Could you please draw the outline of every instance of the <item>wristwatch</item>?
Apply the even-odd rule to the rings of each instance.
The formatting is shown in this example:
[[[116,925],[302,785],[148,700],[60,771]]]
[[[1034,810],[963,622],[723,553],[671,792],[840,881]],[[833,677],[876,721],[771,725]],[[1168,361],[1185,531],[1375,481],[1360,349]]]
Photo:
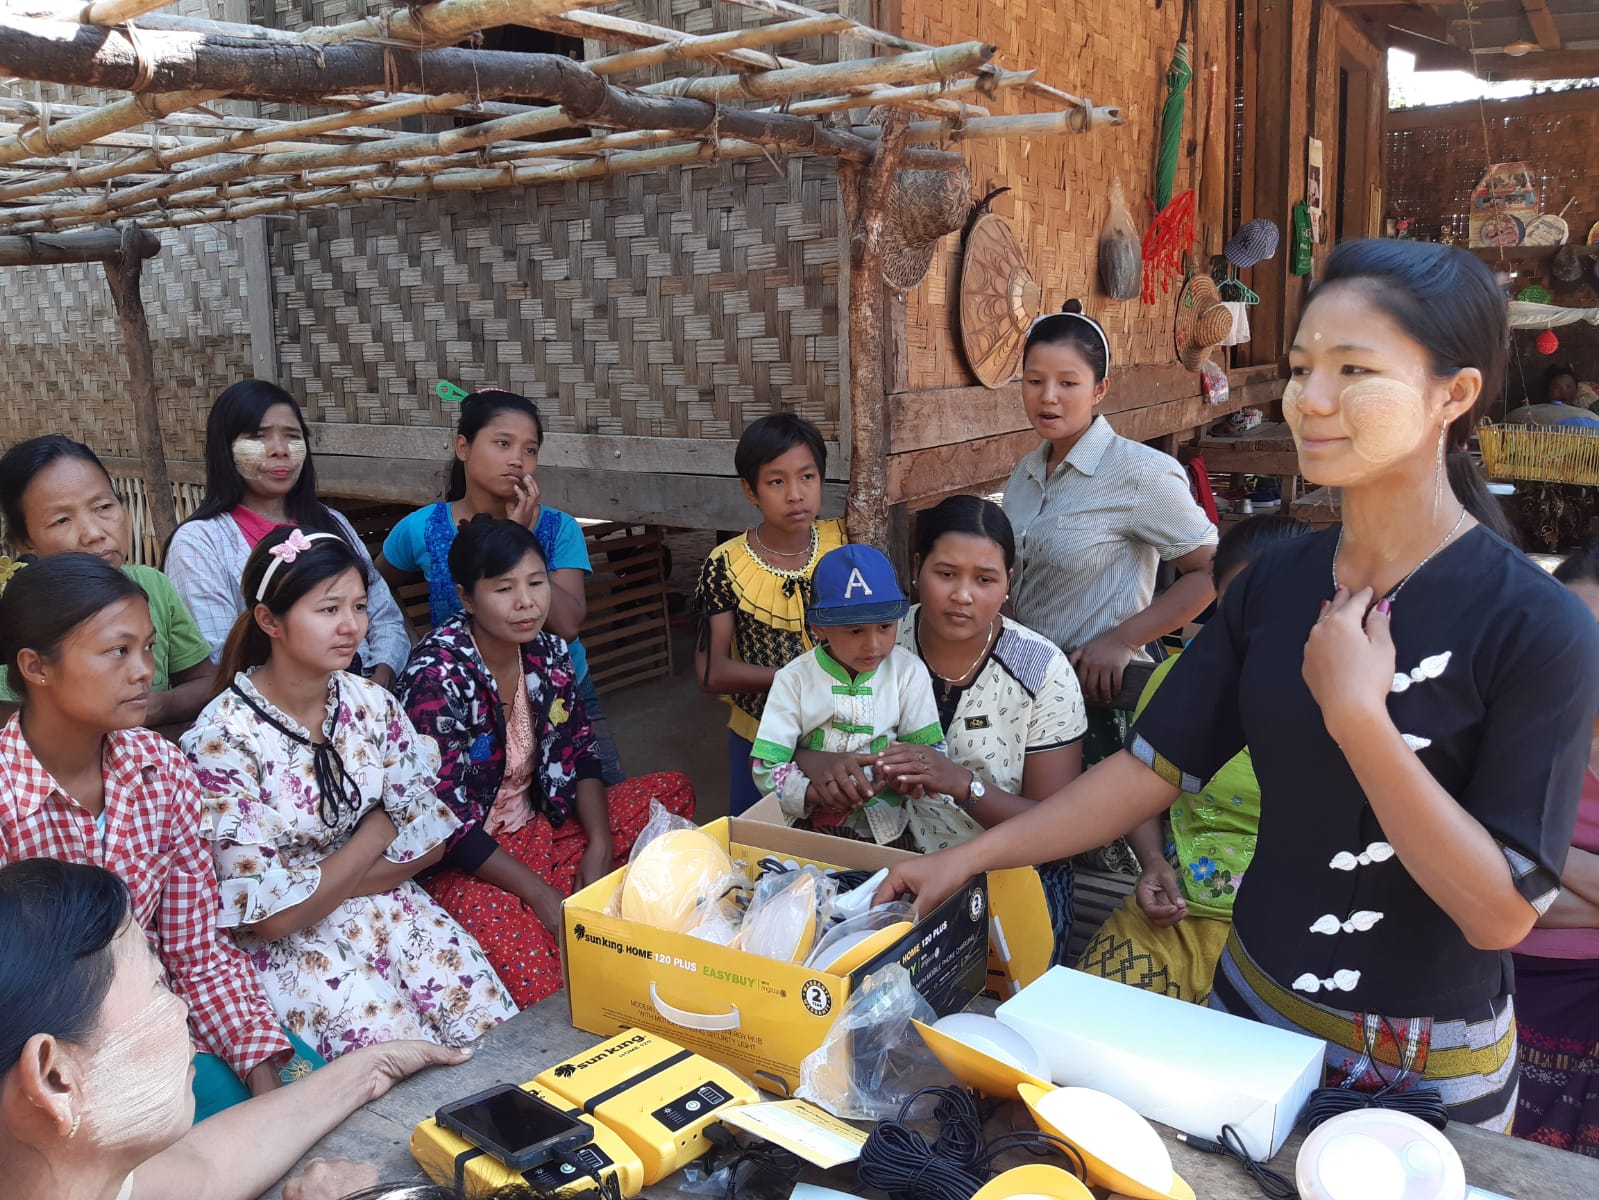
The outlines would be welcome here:
[[[962,811],[968,811],[983,799],[986,794],[986,787],[977,773],[973,770],[968,789],[968,797],[956,806]]]

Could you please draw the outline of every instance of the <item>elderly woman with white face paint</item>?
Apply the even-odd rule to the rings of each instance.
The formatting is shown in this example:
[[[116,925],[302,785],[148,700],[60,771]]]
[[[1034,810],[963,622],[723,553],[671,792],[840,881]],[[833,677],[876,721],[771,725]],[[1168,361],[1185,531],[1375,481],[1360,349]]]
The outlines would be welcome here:
[[[251,379],[231,385],[218,396],[207,421],[205,496],[196,510],[174,533],[163,566],[210,644],[212,662],[219,661],[223,643],[244,606],[239,580],[250,552],[269,533],[285,524],[339,535],[351,544],[367,565],[370,626],[359,652],[362,673],[388,688],[407,661],[410,644],[404,617],[348,519],[318,499],[314,463],[308,451],[309,432],[298,404],[288,392],[268,382]]]
[[[1324,1039],[1328,1082],[1362,1089],[1436,1087],[1452,1119],[1506,1131],[1514,1110],[1518,1062],[1508,954],[1558,896],[1599,702],[1599,631],[1585,607],[1495,531],[1503,521],[1462,451],[1480,413],[1498,393],[1508,346],[1507,306],[1487,266],[1461,250],[1417,242],[1355,241],[1337,247],[1305,311],[1293,347],[1284,407],[1308,481],[1342,488],[1342,525],[1273,549],[1244,571],[1131,730],[1126,748],[1040,804],[963,845],[895,867],[879,898],[912,892],[922,907],[938,902],[973,873],[1054,859],[1095,845],[1158,813],[1247,746],[1261,787],[1261,819],[1255,855],[1235,901],[1234,927],[1216,971],[1210,1006]]]
[[[161,984],[162,970],[130,913],[128,893],[116,875],[98,867],[35,857],[0,869],[0,1173],[8,1196],[70,1200],[165,1200],[177,1196],[248,1200],[270,1188],[310,1146],[361,1105],[384,1095],[394,1083],[426,1067],[461,1063],[469,1053],[418,1042],[400,1042],[353,1052],[302,1081],[241,1104],[191,1128],[194,1104],[189,1082],[192,1052],[184,1003]],[[297,1187],[302,1200],[333,1200],[335,1192]]]

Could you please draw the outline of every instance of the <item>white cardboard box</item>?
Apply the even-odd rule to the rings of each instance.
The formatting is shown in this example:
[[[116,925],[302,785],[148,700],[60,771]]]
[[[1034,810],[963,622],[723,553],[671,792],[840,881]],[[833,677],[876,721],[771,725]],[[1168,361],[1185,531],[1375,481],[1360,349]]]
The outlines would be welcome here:
[[[1224,1124],[1234,1125],[1250,1154],[1263,1160],[1275,1155],[1290,1134],[1312,1090],[1320,1085],[1326,1044],[1321,1040],[1204,1008],[1057,965],[997,1009],[997,1018],[1027,1035],[1043,1053],[1055,1085],[1089,1087],[1117,1097],[1149,1119],[1199,1137],[1215,1140]]]

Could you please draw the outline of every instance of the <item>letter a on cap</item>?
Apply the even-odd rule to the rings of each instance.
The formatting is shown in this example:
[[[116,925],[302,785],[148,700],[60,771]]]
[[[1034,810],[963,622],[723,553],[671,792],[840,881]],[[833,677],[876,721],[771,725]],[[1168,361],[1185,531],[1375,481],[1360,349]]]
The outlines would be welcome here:
[[[853,598],[857,586],[868,598],[873,595],[872,589],[867,584],[859,568],[856,567],[852,569],[845,588],[844,597],[846,601]]]

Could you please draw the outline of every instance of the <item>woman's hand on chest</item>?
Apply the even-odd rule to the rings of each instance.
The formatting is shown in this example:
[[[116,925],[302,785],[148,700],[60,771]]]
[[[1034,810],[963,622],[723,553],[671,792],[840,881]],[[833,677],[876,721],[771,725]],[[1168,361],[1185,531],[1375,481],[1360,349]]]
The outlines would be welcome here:
[[[1387,718],[1387,701],[1396,671],[1396,654],[1390,631],[1386,600],[1372,608],[1373,592],[1368,588],[1352,593],[1341,587],[1326,605],[1305,643],[1302,671],[1307,686],[1319,706],[1329,734],[1341,744],[1360,727]]]

